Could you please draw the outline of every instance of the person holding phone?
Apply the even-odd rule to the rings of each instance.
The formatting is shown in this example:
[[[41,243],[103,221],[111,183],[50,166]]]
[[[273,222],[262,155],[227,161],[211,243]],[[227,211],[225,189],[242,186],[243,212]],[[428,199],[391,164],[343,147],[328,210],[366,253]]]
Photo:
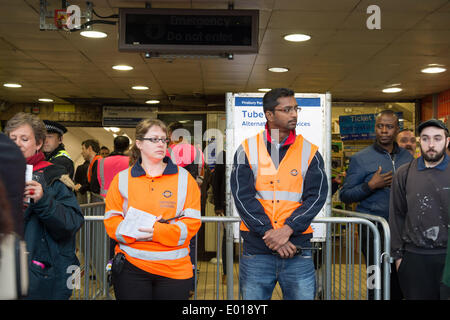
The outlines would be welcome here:
[[[115,246],[115,257],[112,264],[112,279],[116,299],[122,300],[159,299],[169,299],[188,300],[193,273],[192,266],[189,254],[189,242],[201,227],[200,212],[200,191],[194,178],[183,168],[174,164],[166,154],[168,140],[166,126],[162,121],[154,119],[144,119],[136,126],[136,140],[131,150],[130,167],[118,173],[113,179],[106,195],[104,224],[108,235],[119,243]],[[139,228],[133,232],[134,236],[125,232],[128,225],[127,215],[137,211],[144,215],[152,215],[152,217],[143,217],[141,221],[152,220],[151,226],[141,223]]]
[[[66,283],[71,274],[66,271],[72,266],[80,264],[75,252],[75,235],[85,221],[73,192],[68,187],[74,187],[64,168],[46,161],[42,149],[46,135],[45,125],[36,115],[20,112],[12,117],[6,124],[5,132],[20,149],[28,164],[33,166],[33,179],[25,182],[24,203],[25,208],[24,217],[24,236],[29,254],[29,290],[27,299],[53,299],[62,300],[70,298],[72,291]]]

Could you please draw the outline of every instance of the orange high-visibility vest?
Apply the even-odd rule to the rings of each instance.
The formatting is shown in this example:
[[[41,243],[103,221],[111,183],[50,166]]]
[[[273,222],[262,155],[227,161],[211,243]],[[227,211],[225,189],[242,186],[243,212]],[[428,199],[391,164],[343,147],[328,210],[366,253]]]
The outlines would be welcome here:
[[[114,252],[122,252],[130,263],[149,273],[175,279],[187,279],[193,277],[192,264],[189,254],[189,246],[190,240],[197,232],[201,225],[200,214],[200,191],[194,179],[185,169],[178,167],[178,172],[174,174],[166,174],[156,177],[145,175],[135,177],[131,175],[131,168],[119,172],[112,181],[105,201],[105,216],[104,223],[107,234],[118,242]],[[120,234],[120,225],[126,216],[129,206],[156,216],[162,215],[163,220],[175,217],[181,217],[166,223],[155,222],[152,241],[137,241],[133,238]]]
[[[129,157],[122,155],[112,155],[114,156],[109,156],[98,161],[97,170],[97,177],[100,187],[100,195],[105,197],[108,190],[111,182],[115,175],[119,172],[128,168],[129,162]]]
[[[267,150],[266,143],[265,130],[256,135],[245,140],[242,144],[255,178],[256,197],[263,207],[272,224],[273,229],[281,228],[284,225],[285,221],[292,213],[296,209],[302,205],[302,201],[303,183],[306,172],[310,163],[318,149],[317,146],[304,139],[302,135],[297,135],[295,141],[289,148],[285,156],[277,168],[274,164],[270,155]],[[245,224],[241,222],[240,230],[249,231]],[[304,233],[313,233],[312,229],[310,225]],[[278,159],[277,155],[273,156]]]
[[[96,155],[92,160],[89,165],[87,173],[88,182],[90,183],[91,181],[92,174],[92,170],[93,164],[94,164],[96,160],[101,160],[102,158],[102,156],[98,155]]]

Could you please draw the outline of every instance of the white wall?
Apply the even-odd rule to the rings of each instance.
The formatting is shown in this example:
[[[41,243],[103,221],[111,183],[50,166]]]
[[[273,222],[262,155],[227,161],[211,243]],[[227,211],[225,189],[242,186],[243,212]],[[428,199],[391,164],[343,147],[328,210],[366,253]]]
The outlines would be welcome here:
[[[90,139],[94,139],[98,140],[101,146],[105,146],[109,148],[112,153],[113,149],[113,143],[114,137],[112,132],[107,131],[101,127],[67,127],[68,131],[63,137],[63,142],[65,146],[66,150],[69,154],[74,162],[75,170],[76,167],[84,162],[84,160],[81,155],[81,143],[85,140]],[[133,140],[134,139],[135,129],[133,128],[122,128],[118,135],[125,133]]]

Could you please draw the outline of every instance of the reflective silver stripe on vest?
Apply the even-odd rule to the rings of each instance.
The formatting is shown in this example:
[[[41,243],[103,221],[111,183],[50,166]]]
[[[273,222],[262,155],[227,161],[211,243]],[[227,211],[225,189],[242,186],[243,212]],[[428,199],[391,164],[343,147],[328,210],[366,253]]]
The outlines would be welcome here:
[[[121,225],[123,222],[122,220],[116,229],[116,233],[115,235],[118,242],[121,242],[126,243],[126,240],[124,239],[122,233],[121,235],[119,231],[121,227]]]
[[[104,167],[104,164],[105,158],[102,158],[99,165],[99,169],[100,169],[99,173],[100,177],[100,187],[101,185],[100,195],[106,195],[107,190],[104,189],[105,185]]]
[[[311,143],[309,142],[305,139],[303,139],[303,143],[301,156],[302,158],[301,163],[301,167],[303,180],[304,180],[308,166],[308,162],[311,155],[311,151],[312,147]]]
[[[303,193],[298,193],[286,191],[257,191],[255,196],[257,199],[268,200],[283,200],[297,202],[301,202],[302,194]]]
[[[143,260],[151,261],[168,260],[174,260],[186,257],[189,253],[188,249],[186,248],[168,251],[148,251],[136,249],[124,244],[120,243],[119,244],[120,249],[127,253],[131,257]]]
[[[180,229],[180,237],[177,245],[180,246],[185,242],[188,235],[188,232],[187,227],[182,221],[178,221],[171,224],[177,225]]]
[[[183,209],[183,213],[184,217],[194,218],[197,219],[201,219],[201,212],[198,210],[193,209],[189,208],[188,208],[184,210]]]
[[[121,195],[124,200],[123,205],[123,214],[125,218],[125,216],[128,209],[128,168],[126,169],[121,171],[118,175],[119,175],[118,180],[118,185],[119,191]]]
[[[108,210],[110,211],[106,212],[104,218],[105,220],[110,218],[114,216],[122,216],[123,218],[123,212],[114,210]]]
[[[247,140],[248,142],[249,157],[250,157],[248,160],[251,167],[256,182],[256,180],[258,172],[258,151],[257,144],[258,146],[257,140],[257,136],[252,136]]]
[[[183,210],[185,203],[187,193],[188,179],[188,171],[181,167],[178,167],[178,182],[177,199],[177,203],[176,216],[179,216]]]

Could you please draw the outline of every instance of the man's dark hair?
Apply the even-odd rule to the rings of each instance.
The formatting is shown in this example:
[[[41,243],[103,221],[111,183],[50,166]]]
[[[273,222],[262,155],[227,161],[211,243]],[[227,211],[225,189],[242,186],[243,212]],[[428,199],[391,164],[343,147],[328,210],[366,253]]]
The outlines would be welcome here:
[[[263,98],[263,110],[264,112],[269,111],[273,111],[274,109],[279,103],[277,100],[281,97],[290,97],[295,95],[295,93],[293,90],[285,88],[275,88],[265,94]]]
[[[173,122],[169,124],[167,128],[168,132],[172,133],[176,130],[179,129],[183,129],[184,127],[182,123],[178,122]]]
[[[102,150],[108,150],[109,152],[109,148],[105,146],[103,146],[99,149]]]
[[[121,153],[123,153],[129,148],[130,142],[128,137],[124,136],[116,136],[114,140],[114,151]]]
[[[97,154],[98,154],[100,150],[100,146],[98,141],[97,140],[89,139],[84,141],[83,140],[82,144],[86,149],[90,147],[88,146],[92,147],[92,150]]]
[[[381,112],[377,114],[376,118],[378,118],[384,115],[395,117],[397,121],[396,122],[398,128],[399,126],[399,119],[397,115],[393,110],[387,109],[386,110],[382,110]]]

